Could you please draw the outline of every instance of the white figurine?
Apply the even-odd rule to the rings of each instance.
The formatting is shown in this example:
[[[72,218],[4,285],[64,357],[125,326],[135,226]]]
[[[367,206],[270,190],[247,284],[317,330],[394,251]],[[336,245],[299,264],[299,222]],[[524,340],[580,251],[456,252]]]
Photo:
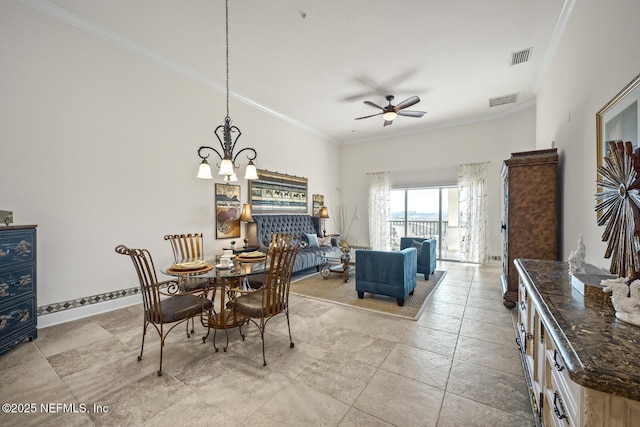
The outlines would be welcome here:
[[[600,283],[605,286],[603,292],[612,292],[611,300],[616,312],[616,318],[633,325],[640,326],[640,280],[635,280],[628,286],[625,278],[604,280]]]
[[[584,236],[580,235],[578,243],[578,249],[571,252],[568,259],[569,267],[569,272],[572,274],[585,272],[585,268],[586,248],[583,242],[583,237]]]

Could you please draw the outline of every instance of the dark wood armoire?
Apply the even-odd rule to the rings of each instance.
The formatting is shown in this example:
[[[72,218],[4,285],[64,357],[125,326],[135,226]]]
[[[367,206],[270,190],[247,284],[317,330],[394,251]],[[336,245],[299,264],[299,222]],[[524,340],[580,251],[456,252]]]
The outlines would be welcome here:
[[[514,308],[518,300],[518,274],[513,262],[516,258],[558,260],[558,227],[559,205],[558,182],[558,158],[557,149],[549,149],[514,153],[503,163],[502,172],[504,188],[504,202],[502,227],[503,245],[501,286],[503,295],[503,304],[508,308]]]

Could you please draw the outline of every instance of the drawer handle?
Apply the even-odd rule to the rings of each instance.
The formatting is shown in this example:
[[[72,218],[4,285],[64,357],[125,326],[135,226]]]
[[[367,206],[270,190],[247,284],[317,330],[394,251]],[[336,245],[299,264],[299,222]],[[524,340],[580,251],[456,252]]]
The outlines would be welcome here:
[[[516,337],[515,340],[518,347],[520,353],[524,352],[523,351],[520,343],[520,337]]]
[[[554,349],[554,353],[553,358],[554,365],[558,372],[561,372],[564,368],[564,366],[562,366],[558,363],[557,358],[557,350]]]
[[[568,419],[562,400],[559,395],[558,392],[554,392],[554,401],[553,399],[554,412],[557,418],[561,420],[563,419],[567,419],[567,423],[568,423]],[[557,404],[558,404],[559,402],[560,409],[559,409]]]
[[[526,311],[526,304],[523,300],[520,305],[521,311]]]
[[[521,323],[520,326],[520,330],[522,334],[526,336],[526,331],[525,327],[523,323]]]

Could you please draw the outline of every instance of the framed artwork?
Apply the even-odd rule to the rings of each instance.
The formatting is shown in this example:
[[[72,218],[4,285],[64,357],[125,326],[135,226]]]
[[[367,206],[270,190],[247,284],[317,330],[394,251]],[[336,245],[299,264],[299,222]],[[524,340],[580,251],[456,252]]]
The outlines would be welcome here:
[[[241,212],[240,191],[240,185],[219,184],[215,183],[215,204],[216,226],[216,239],[239,238],[241,229],[239,220]]]
[[[249,181],[249,195],[252,211],[255,213],[308,213],[307,194],[308,182],[307,178],[292,176],[264,170],[258,170],[259,179]]]
[[[312,216],[319,216],[320,214],[320,210],[324,205],[324,196],[319,194],[314,194],[312,197]]]
[[[638,75],[601,109],[596,113],[597,151],[597,166],[600,167],[603,163],[603,157],[609,157],[608,148],[608,141],[622,141],[624,142],[631,141],[634,151],[638,149],[638,136],[640,133],[638,116],[639,110],[638,104],[640,100],[640,75]]]

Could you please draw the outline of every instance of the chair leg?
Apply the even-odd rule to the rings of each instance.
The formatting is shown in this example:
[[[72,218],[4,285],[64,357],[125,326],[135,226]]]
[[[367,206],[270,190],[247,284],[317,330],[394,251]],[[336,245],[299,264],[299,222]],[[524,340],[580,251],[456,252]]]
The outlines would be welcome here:
[[[262,344],[263,362],[263,366],[267,366],[266,358],[265,353],[265,344],[264,329],[262,328],[260,328]]]
[[[140,355],[138,356],[137,360],[140,361],[142,360],[143,351],[144,347],[144,343],[147,329],[148,323],[146,320],[143,320],[143,335],[142,339]]]
[[[294,348],[294,343],[292,340],[292,338],[290,326],[288,308],[285,312],[286,316],[288,329],[290,341],[290,348]]]
[[[163,350],[165,342],[165,336],[163,332],[163,326],[164,325],[160,324],[160,331],[159,329],[160,335],[160,360],[159,369],[157,373],[158,376],[162,376],[162,370],[163,354]]]

